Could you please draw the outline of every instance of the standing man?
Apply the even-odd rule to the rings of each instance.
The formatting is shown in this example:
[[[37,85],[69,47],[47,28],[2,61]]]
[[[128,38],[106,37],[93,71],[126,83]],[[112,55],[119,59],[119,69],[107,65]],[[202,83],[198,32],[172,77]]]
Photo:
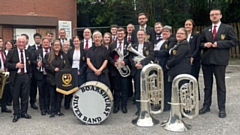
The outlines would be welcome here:
[[[154,44],[157,44],[162,38],[162,30],[163,26],[161,22],[156,22],[154,26],[155,35],[155,39]]]
[[[212,25],[206,28],[202,31],[201,48],[203,49],[202,62],[202,67],[204,78],[204,86],[205,84],[204,92],[204,100],[203,107],[199,112],[199,114],[205,114],[205,113],[210,111],[210,108],[212,100],[212,93],[213,77],[213,73],[214,75],[216,80],[217,88],[217,94],[219,113],[219,117],[221,118],[225,118],[226,116],[225,106],[226,98],[226,90],[225,79],[226,67],[227,67],[230,55],[229,51],[231,47],[233,47],[237,46],[237,38],[235,33],[233,27],[230,26],[222,23],[221,22],[222,15],[220,9],[212,9],[210,12],[210,19],[212,23]]]
[[[116,24],[112,25],[111,25],[110,29],[111,28],[110,30],[112,35],[112,42],[118,41],[117,40],[117,31],[118,25],[114,25]]]
[[[61,43],[61,45],[65,44],[63,43],[67,41],[66,34],[66,32],[64,28],[61,28],[59,31],[59,40]]]
[[[26,42],[26,38],[24,36],[20,36],[17,40],[17,48],[10,50],[7,56],[6,67],[7,67],[9,72],[10,72],[9,81],[10,84],[12,89],[11,88],[13,99],[13,104],[14,116],[12,122],[17,122],[20,117],[28,119],[31,119],[31,116],[27,114],[28,106],[28,102],[30,87],[30,79],[31,67],[30,69],[31,62],[30,57],[31,59],[31,54],[27,51],[25,49]],[[21,105],[19,105],[19,98],[21,101]]]
[[[91,30],[89,28],[85,28],[87,29],[84,29],[83,35],[84,39],[82,41],[80,45],[80,47],[86,49],[84,50],[88,50],[91,46],[92,48],[93,42],[91,37],[92,35]]]
[[[47,31],[46,34],[46,38],[48,38],[50,42],[50,48],[53,44],[53,34],[54,36],[53,32],[49,31]]]
[[[133,24],[128,24],[127,27],[127,37],[126,35],[125,40],[129,43],[131,43],[131,38],[132,32],[135,28]]]
[[[41,34],[37,33],[35,33],[33,37],[34,39],[35,44],[30,47],[32,47],[31,50],[32,48],[32,53],[33,53],[37,50],[42,48],[41,42],[41,38],[42,38]]]
[[[148,26],[147,26],[146,22],[147,24],[148,19],[145,13],[140,13],[138,16],[139,28],[137,28],[134,30],[133,30],[132,34],[131,43],[133,44],[138,42],[137,35],[138,30],[143,30],[145,31],[147,35],[145,40],[154,43],[155,39],[155,36],[153,28],[152,28]]]
[[[127,107],[128,95],[130,79],[130,74],[126,77],[122,77],[117,69],[119,63],[122,66],[128,66],[129,68],[129,62],[128,58],[127,45],[128,43],[124,40],[125,34],[125,29],[123,28],[118,28],[117,31],[117,41],[111,44],[110,44],[109,48],[110,52],[110,56],[109,60],[110,64],[109,69],[111,73],[112,78],[114,82],[114,91],[114,108],[113,113],[117,113],[119,111],[120,105],[123,113],[127,113]],[[123,56],[126,56],[124,59],[120,61],[119,58],[120,58],[118,54],[114,49],[115,49],[118,48]]]

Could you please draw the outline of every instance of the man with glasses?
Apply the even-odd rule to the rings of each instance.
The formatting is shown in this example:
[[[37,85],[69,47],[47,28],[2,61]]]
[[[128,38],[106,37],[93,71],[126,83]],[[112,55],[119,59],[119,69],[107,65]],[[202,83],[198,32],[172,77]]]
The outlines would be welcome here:
[[[210,12],[210,19],[212,23],[212,25],[206,28],[202,31],[201,45],[199,46],[201,47],[203,51],[202,58],[202,67],[204,79],[204,86],[205,84],[204,93],[204,100],[203,107],[199,112],[199,114],[205,114],[205,113],[210,111],[210,108],[212,100],[212,92],[213,78],[213,74],[214,74],[216,81],[217,87],[217,94],[219,113],[219,117],[221,118],[225,118],[226,116],[225,106],[226,98],[226,91],[225,78],[226,68],[228,64],[230,53],[229,51],[231,47],[235,47],[238,44],[236,35],[234,31],[233,27],[230,26],[222,23],[221,22],[222,15],[220,9],[212,9]]]

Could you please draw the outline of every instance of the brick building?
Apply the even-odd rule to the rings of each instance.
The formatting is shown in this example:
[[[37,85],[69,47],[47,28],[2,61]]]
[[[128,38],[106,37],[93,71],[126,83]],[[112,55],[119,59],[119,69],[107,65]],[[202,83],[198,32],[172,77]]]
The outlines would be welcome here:
[[[58,38],[58,29],[66,27],[68,35],[71,39],[72,30],[77,27],[77,7],[76,0],[0,0],[0,37],[3,37],[4,41],[8,40],[15,39],[22,33],[27,33],[30,38],[30,45],[33,41],[33,37],[32,39],[33,34],[37,32],[45,36],[47,31],[51,31],[55,34],[54,38]]]

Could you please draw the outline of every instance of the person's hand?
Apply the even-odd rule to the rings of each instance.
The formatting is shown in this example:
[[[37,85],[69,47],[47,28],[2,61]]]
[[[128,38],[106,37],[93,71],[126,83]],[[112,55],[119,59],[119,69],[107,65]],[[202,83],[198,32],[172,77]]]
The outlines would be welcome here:
[[[78,75],[80,75],[80,72],[78,70]]]
[[[42,66],[42,62],[39,61],[37,64],[38,67],[41,67]]]
[[[218,47],[217,42],[214,42],[212,45],[212,47],[217,48]]]
[[[193,64],[194,58],[192,56],[190,59],[191,66]]]
[[[102,71],[100,70],[96,70],[95,73],[98,77],[100,75]]]
[[[59,68],[55,68],[55,70],[53,71],[58,72],[59,70]]]
[[[121,65],[124,66],[125,66],[125,62],[123,61],[121,61]]]
[[[16,65],[16,69],[17,68],[21,69],[24,68],[24,64],[23,64],[20,62],[19,61]]]
[[[114,64],[115,68],[116,67],[118,66],[118,62],[116,61]]]
[[[167,66],[166,64],[166,69],[171,69]]]
[[[212,47],[212,43],[210,42],[208,42],[204,44],[205,49],[206,48],[208,48]]]

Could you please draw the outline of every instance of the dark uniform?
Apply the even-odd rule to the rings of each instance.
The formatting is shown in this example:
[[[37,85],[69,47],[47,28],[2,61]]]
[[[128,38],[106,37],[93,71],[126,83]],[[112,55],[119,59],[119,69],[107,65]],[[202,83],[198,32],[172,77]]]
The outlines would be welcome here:
[[[127,109],[126,109],[128,98],[129,84],[130,86],[131,79],[130,75],[127,77],[122,77],[119,72],[114,65],[115,63],[118,59],[118,55],[116,51],[114,51],[118,46],[119,42],[118,39],[117,42],[115,42],[109,45],[109,49],[110,53],[109,61],[111,65],[109,67],[110,72],[114,82],[114,86],[111,87],[114,87],[114,111],[112,112],[116,113],[119,109],[120,104],[121,104],[122,110],[125,113],[127,113]],[[125,66],[128,66],[129,68],[129,61],[128,57],[129,57],[127,49],[128,43],[124,39],[121,43],[121,49],[123,49],[123,55],[126,56],[123,61],[125,62]]]
[[[168,69],[166,68],[166,64],[169,57],[169,49],[173,47],[177,42],[175,38],[171,37],[169,38],[163,42],[159,50],[154,49],[154,54],[155,62],[161,66],[163,70],[164,78],[164,110],[166,111],[170,110],[170,105],[167,103],[171,101],[171,86],[170,86],[171,84],[172,83],[168,82]]]
[[[131,75],[133,76],[134,80],[135,96],[136,100],[140,100],[140,77],[141,69],[138,69],[134,66],[137,64],[133,61],[133,57],[137,55],[134,55],[136,54],[130,53],[129,59],[131,66],[132,70],[131,68]],[[143,49],[142,47],[143,51],[143,55],[147,58],[145,58],[141,61],[139,62],[143,65],[141,66],[144,66],[150,63],[150,61],[152,61],[154,57],[154,53],[153,46],[151,42],[144,42]],[[140,111],[140,102],[136,102],[137,112],[138,114]],[[137,43],[132,45],[133,48],[138,51],[139,44]]]
[[[109,59],[109,52],[105,46],[101,45],[102,46],[97,46],[93,45],[87,52],[87,58],[90,58],[90,61],[95,68],[98,69],[101,67],[104,62],[104,61]],[[110,88],[110,84],[108,76],[108,70],[107,65],[102,71],[102,72],[99,76],[95,75],[94,71],[92,71],[88,66],[87,71],[87,81],[98,81],[103,83]]]
[[[61,107],[61,103],[63,95],[60,93],[56,92],[56,86],[55,73],[55,68],[59,68],[59,70],[66,68],[69,68],[69,65],[67,55],[63,52],[60,51],[58,55],[55,55],[55,57],[51,63],[48,62],[48,60],[50,53],[46,54],[44,61],[44,66],[47,72],[47,82],[49,83],[50,99],[50,104],[51,110],[50,108],[51,114],[52,115],[53,115],[60,112]]]
[[[155,33],[153,28],[149,26],[146,26],[147,39],[151,42],[154,43],[154,42],[156,38],[154,33]],[[138,42],[137,35],[138,30],[139,32],[139,27],[137,28],[132,31],[131,42],[133,44],[134,44]]]

